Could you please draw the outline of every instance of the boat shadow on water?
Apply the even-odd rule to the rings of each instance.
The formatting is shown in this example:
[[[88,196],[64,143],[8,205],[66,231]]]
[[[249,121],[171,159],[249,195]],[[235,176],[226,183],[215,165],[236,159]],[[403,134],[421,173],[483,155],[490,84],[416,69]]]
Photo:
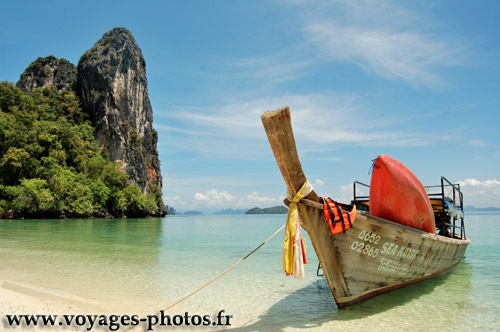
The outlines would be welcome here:
[[[440,291],[434,296],[440,296],[441,292],[446,293],[452,292],[455,294],[460,293],[459,297],[451,300],[454,306],[465,310],[469,307],[470,281],[472,274],[471,266],[463,260],[455,269],[444,275],[379,296],[350,308],[339,310],[334,303],[330,290],[325,279],[318,280],[305,287],[290,294],[270,307],[265,313],[254,320],[247,322],[244,326],[226,330],[235,331],[283,331],[289,328],[304,329],[317,328],[328,322],[335,321],[351,321],[366,318],[418,300],[424,296],[428,296],[435,291]]]

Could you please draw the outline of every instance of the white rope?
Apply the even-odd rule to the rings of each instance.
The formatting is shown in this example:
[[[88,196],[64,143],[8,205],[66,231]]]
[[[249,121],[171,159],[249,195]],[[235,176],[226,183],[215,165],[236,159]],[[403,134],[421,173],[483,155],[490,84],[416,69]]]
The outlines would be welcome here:
[[[164,308],[163,311],[166,311],[177,305],[209,285],[221,277],[241,263],[246,259],[257,251],[264,245],[280,232],[287,224],[284,224],[261,244],[248,254],[235,263],[230,267],[208,282],[196,289],[186,295],[177,301]],[[133,329],[139,325],[134,325],[127,329],[122,331],[129,331]],[[161,315],[161,310],[157,311],[157,315]]]

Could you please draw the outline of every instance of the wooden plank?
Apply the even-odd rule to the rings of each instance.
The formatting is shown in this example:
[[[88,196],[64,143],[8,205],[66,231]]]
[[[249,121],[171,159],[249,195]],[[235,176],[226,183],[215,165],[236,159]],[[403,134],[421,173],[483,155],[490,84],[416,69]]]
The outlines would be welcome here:
[[[378,222],[365,217],[357,219],[352,228],[345,233],[336,235],[336,244],[340,261],[343,267],[345,279],[351,294],[351,298],[355,299],[355,294],[362,294],[369,291],[374,292],[378,289],[407,283],[436,273],[444,269],[449,269],[462,259],[468,241],[449,240],[436,235],[428,236],[423,232],[415,232],[386,223],[377,227]]]
[[[373,290],[367,291],[363,293],[337,299],[337,304],[340,308],[344,308],[355,304],[360,303],[370,298],[404,287],[414,284],[436,277],[445,273],[456,266],[459,262],[459,261],[454,265],[446,268],[435,272],[436,273],[431,274],[406,282],[385,287],[378,288]]]

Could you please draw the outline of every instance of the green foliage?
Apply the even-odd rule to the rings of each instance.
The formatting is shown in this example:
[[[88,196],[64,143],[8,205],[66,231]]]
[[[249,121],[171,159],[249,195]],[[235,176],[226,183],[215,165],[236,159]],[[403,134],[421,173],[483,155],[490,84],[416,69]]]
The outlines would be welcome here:
[[[47,186],[47,181],[42,179],[33,178],[31,179],[23,179],[20,185],[16,186],[7,186],[4,191],[7,198],[11,200],[10,208],[18,212],[25,214],[46,213],[54,210],[54,198],[50,190]]]
[[[91,60],[95,60],[99,58],[99,55],[96,47],[93,47],[84,53],[79,60],[79,63],[86,62],[84,61]]]
[[[156,145],[158,141],[158,132],[154,129],[152,129],[152,134],[153,144]]]
[[[273,206],[275,207],[264,208],[262,209],[258,207],[253,208],[245,212],[245,214],[287,214],[288,210],[286,207],[282,206]]]
[[[25,97],[21,90],[20,90],[13,85],[7,82],[0,82],[0,111],[4,112],[8,112],[11,107],[15,107],[16,105],[20,105],[24,104]]]
[[[139,187],[131,185],[127,185],[125,189],[123,190],[125,202],[125,209],[134,216],[138,216],[142,215],[148,211],[152,210],[156,208],[156,203],[154,200],[154,198],[149,195],[143,195],[141,192]]]
[[[50,55],[44,58],[40,57],[28,66],[27,71],[31,71],[43,69],[42,68],[52,61],[59,61],[63,63],[68,63],[68,61],[64,59],[58,60],[54,55]]]
[[[15,215],[23,216],[46,217],[66,216],[83,217],[92,216],[95,211],[107,211],[116,216],[146,216],[158,210],[161,197],[159,190],[144,195],[137,186],[128,184],[128,176],[119,169],[118,164],[110,161],[107,152],[100,150],[94,137],[94,130],[81,108],[79,98],[72,92],[58,92],[53,88],[36,89],[29,95],[25,95],[11,83],[0,82],[0,215],[10,211]]]
[[[131,143],[135,145],[135,146],[139,146],[141,142],[141,139],[140,139],[136,130],[132,128],[130,131],[130,139]]]

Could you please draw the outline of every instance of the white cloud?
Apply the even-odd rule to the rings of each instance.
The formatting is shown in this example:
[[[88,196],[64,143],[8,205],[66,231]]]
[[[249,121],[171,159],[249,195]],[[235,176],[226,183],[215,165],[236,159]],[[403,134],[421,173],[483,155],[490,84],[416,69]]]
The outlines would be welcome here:
[[[436,69],[459,64],[464,58],[464,46],[466,42],[446,35],[443,24],[427,12],[425,5],[421,3],[417,6],[406,3],[404,8],[401,2],[389,1],[325,1],[307,2],[298,1],[284,4],[298,6],[302,11],[301,28],[305,37],[305,42],[316,56],[316,61],[339,62],[346,62],[354,64],[371,74],[375,74],[388,79],[400,79],[416,85],[427,85],[434,86],[443,84],[441,77],[437,74]]]
[[[305,46],[290,46],[269,55],[249,57],[238,59],[232,59],[228,62],[238,70],[238,74],[243,75],[248,79],[258,79],[260,83],[266,86],[277,83],[294,79],[311,69],[315,63],[314,59],[302,56],[305,50]]]
[[[236,200],[236,196],[230,194],[225,191],[220,191],[220,192],[215,189],[212,189],[200,194],[199,192],[195,193],[194,197],[195,201],[204,203],[211,207],[216,206],[223,206],[227,204]]]
[[[325,183],[324,181],[318,178],[312,183],[312,187],[313,187],[315,191],[321,190],[323,186]]]
[[[352,192],[352,186],[353,188],[352,184],[347,184],[349,185],[341,185],[340,188],[342,193],[348,192]]]
[[[264,207],[268,207],[282,204],[284,197],[275,198],[263,195],[260,195],[256,192],[238,197],[223,190],[212,189],[203,193],[197,192],[194,197],[196,208],[206,208],[210,209],[227,208],[250,208],[255,206]],[[500,207],[500,181],[495,179],[483,181],[472,179],[467,179],[458,182],[464,195],[464,204],[479,207]],[[315,179],[313,186],[318,194],[323,197],[331,197],[336,200],[346,203],[350,202],[352,198],[352,184],[342,185],[337,188],[334,192],[322,192],[320,191],[325,182],[320,179]],[[169,205],[182,208],[186,205],[178,195],[172,198],[166,197],[165,200]],[[369,191],[365,192],[361,191],[357,194],[364,195],[369,195]],[[358,190],[363,190],[359,187]]]
[[[336,201],[338,201],[346,204],[350,204],[353,199],[353,184],[340,185],[337,187],[328,187],[329,191],[316,191],[320,197],[329,197]],[[357,195],[369,195],[369,189],[364,188],[363,190],[361,186],[357,186]]]
[[[373,112],[370,105],[364,105],[364,101],[360,98],[349,94],[341,95],[329,92],[306,94],[284,95],[265,97],[244,101],[230,101],[219,106],[195,107],[180,107],[169,112],[167,116],[177,123],[182,123],[183,131],[173,130],[167,126],[157,126],[163,129],[161,145],[196,153],[205,158],[223,158],[257,160],[269,155],[270,151],[260,117],[263,112],[289,105],[292,111],[292,118],[295,137],[301,147],[301,151],[322,151],[339,143],[360,146],[422,146],[434,143],[442,138],[438,133],[423,133],[419,130],[411,130],[413,114],[405,116],[400,113],[386,114],[382,117]],[[339,160],[337,156],[321,155],[329,160]],[[331,130],[333,124],[336,130]]]
[[[500,207],[500,181],[496,179],[481,181],[474,179],[466,179],[458,182],[464,195],[464,205],[472,205],[476,207]]]
[[[268,207],[271,205],[275,205],[279,204],[278,199],[261,195],[256,192],[240,197],[229,193],[226,191],[219,191],[214,188],[203,193],[198,192],[194,194],[194,199],[197,205],[202,208],[206,207],[211,208],[249,208],[257,205],[260,207]]]
[[[295,29],[303,38],[291,45],[270,53],[240,58],[225,58],[219,60],[221,69],[213,88],[212,100],[218,100],[219,105],[199,106],[174,106],[167,111],[155,111],[177,126],[154,125],[163,131],[161,145],[200,154],[203,158],[262,159],[269,151],[259,116],[265,111],[289,105],[293,113],[295,137],[302,144],[321,148],[337,143],[350,144],[360,146],[422,146],[434,143],[442,139],[444,134],[430,133],[412,129],[412,120],[402,112],[387,112],[383,114],[372,114],[373,106],[361,96],[350,94],[334,94],[324,90],[314,93],[291,94],[275,93],[280,87],[279,81],[297,80],[300,76],[321,70],[325,63],[345,62],[355,64],[367,72],[389,79],[400,79],[415,85],[427,84],[432,86],[443,82],[436,69],[460,63],[464,57],[464,42],[436,30],[439,25],[442,30],[444,25],[428,14],[424,4],[415,5],[390,1],[299,1],[285,2],[277,1],[283,6],[295,6],[299,13]],[[249,85],[247,89],[233,82],[245,82]],[[229,93],[238,86],[237,93]],[[331,130],[331,124],[335,124],[335,130]],[[309,146],[302,146],[304,152]],[[222,80],[224,86],[218,86]]]
[[[469,187],[478,188],[482,188],[488,190],[495,190],[496,188],[500,188],[500,181],[496,180],[497,179],[487,180],[483,182],[475,179],[465,179],[467,180],[459,181],[460,185],[469,188]]]
[[[322,161],[340,161],[344,160],[340,157],[316,157],[318,158],[313,158],[313,160]],[[307,150],[303,152],[312,152],[314,151],[319,153],[323,150],[316,149],[314,150]]]
[[[253,192],[252,194],[246,196],[246,201],[242,202],[239,203],[244,205],[249,206],[253,204],[273,204],[277,202],[277,199],[269,197],[263,196],[259,196],[257,192]]]
[[[186,204],[180,196],[168,197],[170,196],[164,196],[163,199],[164,203],[169,206],[177,209],[179,208],[183,208],[187,206]]]
[[[480,139],[474,139],[467,142],[467,145],[471,146],[480,147],[487,147],[488,145],[489,144]]]
[[[351,184],[347,184],[349,185],[342,185],[340,186],[341,196],[336,200],[346,203],[350,203],[353,198],[353,185]]]
[[[329,22],[313,23],[306,28],[312,42],[317,45],[324,57],[331,61],[341,61],[352,62],[365,70],[386,78],[398,78],[413,83],[425,83],[433,85],[439,83],[439,79],[432,69],[433,65],[445,66],[455,63],[456,47],[445,42],[430,39],[416,32],[402,32],[386,29],[373,30],[357,26],[342,26],[338,24]]]

